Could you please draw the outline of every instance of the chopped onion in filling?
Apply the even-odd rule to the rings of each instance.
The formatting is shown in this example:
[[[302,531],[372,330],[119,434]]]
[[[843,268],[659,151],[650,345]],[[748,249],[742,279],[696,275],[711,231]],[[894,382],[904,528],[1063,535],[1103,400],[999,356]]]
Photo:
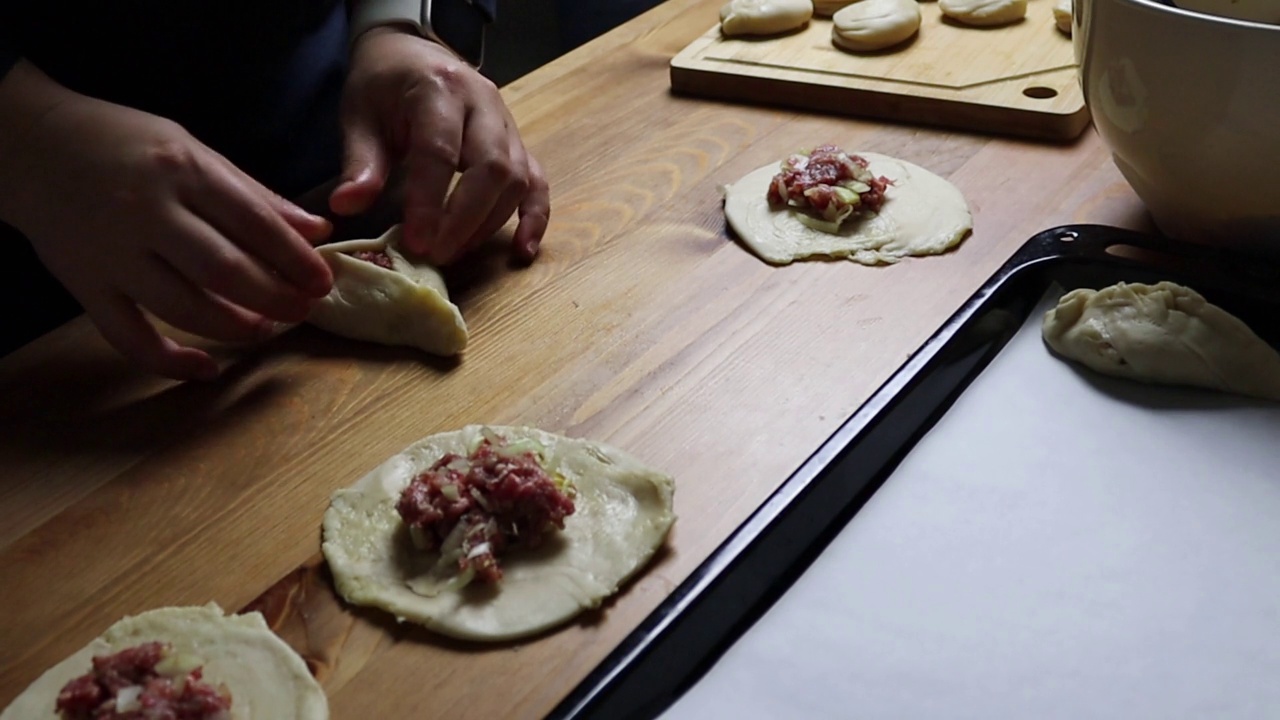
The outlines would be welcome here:
[[[838,234],[841,224],[861,213],[875,213],[885,200],[885,189],[893,183],[886,178],[873,176],[864,157],[849,154],[832,145],[823,145],[812,150],[791,155],[782,162],[780,171],[772,180],[766,194],[771,206],[782,206],[792,211],[799,220],[807,226],[826,233]]]
[[[133,685],[123,688],[117,693],[115,707],[116,712],[121,713],[126,713],[141,710],[142,706],[139,700],[143,690],[142,686],[136,685]]]
[[[537,547],[546,535],[564,527],[564,519],[574,512],[575,489],[564,475],[546,470],[547,449],[533,439],[520,439],[509,443],[490,428],[484,428],[466,457],[448,453],[411,481],[397,501],[397,511],[408,527],[411,541],[418,550],[438,553],[430,572],[409,585],[415,591],[437,593],[446,577],[465,575],[468,583],[473,577],[492,583],[502,579],[498,558],[508,547]]]

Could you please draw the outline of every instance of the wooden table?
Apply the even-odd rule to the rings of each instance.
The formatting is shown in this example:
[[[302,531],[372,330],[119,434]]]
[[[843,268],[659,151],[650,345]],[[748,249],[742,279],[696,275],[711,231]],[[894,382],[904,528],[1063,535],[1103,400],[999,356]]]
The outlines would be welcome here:
[[[333,717],[540,717],[562,698],[849,415],[1033,232],[1077,220],[1147,229],[1146,216],[1092,130],[1067,147],[677,98],[669,93],[668,60],[714,21],[719,0],[673,0],[504,89],[526,139],[552,178],[554,211],[541,259],[529,269],[509,267],[501,252],[488,253],[450,281],[474,335],[463,360],[455,365],[399,350],[366,347],[304,328],[234,358],[221,381],[181,385],[141,376],[111,352],[82,318],[0,362],[0,703],[5,704],[39,673],[124,615],[160,606],[216,602],[229,609],[257,606],[309,661],[329,694]],[[677,522],[666,554],[604,610],[537,640],[488,648],[458,644],[336,602],[319,556],[320,523],[329,495],[423,435],[475,422],[526,424],[615,444],[677,476]],[[838,262],[768,267],[731,240],[724,225],[718,187],[817,139],[898,156],[947,176],[968,196],[976,232],[956,252],[879,269]]]

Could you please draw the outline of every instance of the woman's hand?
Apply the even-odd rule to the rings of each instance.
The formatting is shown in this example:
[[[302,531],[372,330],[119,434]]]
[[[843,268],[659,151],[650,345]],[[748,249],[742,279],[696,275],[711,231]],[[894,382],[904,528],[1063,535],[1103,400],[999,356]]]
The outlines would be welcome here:
[[[7,113],[6,128],[25,112],[34,115],[20,147],[7,147],[0,176],[0,212],[30,239],[43,262],[82,305],[112,346],[154,373],[181,379],[215,377],[218,368],[209,354],[160,335],[143,314],[143,308],[175,328],[215,340],[239,342],[266,338],[277,323],[301,322],[307,316],[312,300],[326,295],[332,285],[332,273],[311,244],[328,236],[329,222],[305,212],[266,189],[175,124],[156,116],[71,93],[23,62],[0,84],[0,113]]]
[[[536,254],[548,222],[550,207],[548,184],[538,163],[525,149],[515,123],[495,86],[447,49],[399,27],[378,27],[363,33],[354,44],[350,71],[344,92],[343,117],[346,147],[343,180],[330,197],[331,208],[339,215],[355,215],[369,208],[383,189],[392,163],[407,160],[404,218],[404,243],[409,251],[421,254],[435,264],[447,264],[496,232],[516,211],[520,215],[513,242],[518,255],[530,261]],[[462,173],[453,192],[448,192],[456,171]]]

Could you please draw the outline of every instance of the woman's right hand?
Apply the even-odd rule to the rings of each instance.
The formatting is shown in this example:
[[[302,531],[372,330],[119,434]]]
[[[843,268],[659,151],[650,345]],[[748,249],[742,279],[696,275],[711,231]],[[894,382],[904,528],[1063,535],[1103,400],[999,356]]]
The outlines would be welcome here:
[[[0,85],[0,130],[16,127],[10,121],[30,116],[21,144],[0,155],[0,215],[29,237],[42,260],[81,304],[110,344],[151,372],[179,379],[211,379],[219,373],[215,361],[205,352],[162,336],[145,317],[143,309],[175,328],[215,340],[239,342],[268,338],[277,324],[304,321],[314,299],[325,296],[332,286],[332,271],[311,245],[328,237],[330,224],[269,191],[174,123],[147,113],[71,93],[25,62],[15,67]]]

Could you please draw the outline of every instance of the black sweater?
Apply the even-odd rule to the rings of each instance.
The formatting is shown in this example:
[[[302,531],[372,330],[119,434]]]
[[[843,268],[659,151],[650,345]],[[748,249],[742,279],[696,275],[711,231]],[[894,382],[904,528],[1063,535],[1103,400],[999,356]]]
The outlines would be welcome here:
[[[246,171],[285,196],[296,195],[337,174],[341,155],[338,107],[347,54],[347,20],[341,0],[0,0],[0,78],[23,57],[60,83],[80,93],[147,111],[174,120]]]

